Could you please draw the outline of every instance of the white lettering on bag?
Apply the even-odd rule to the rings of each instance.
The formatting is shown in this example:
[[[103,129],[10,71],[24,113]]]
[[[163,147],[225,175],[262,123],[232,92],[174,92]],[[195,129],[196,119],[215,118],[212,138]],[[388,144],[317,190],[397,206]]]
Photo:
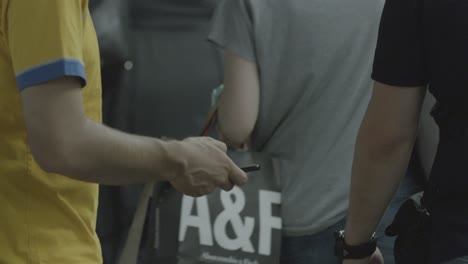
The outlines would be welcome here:
[[[280,217],[273,216],[272,206],[281,204],[281,193],[277,192],[262,190],[258,192],[259,197],[258,201],[259,215],[259,220],[252,217],[241,217],[241,214],[245,207],[246,199],[244,192],[239,187],[235,187],[229,192],[220,191],[220,197],[221,203],[224,209],[214,220],[214,224],[212,227],[208,200],[206,196],[197,198],[186,196],[183,197],[182,202],[179,238],[180,242],[184,241],[186,237],[188,228],[192,227],[197,229],[199,236],[199,244],[206,246],[213,246],[215,241],[221,248],[232,251],[241,250],[247,253],[255,253],[255,248],[251,239],[257,220],[258,222],[259,234],[258,253],[267,256],[271,255],[272,234],[274,229],[281,230],[282,222]],[[231,239],[226,232],[227,224],[231,225],[236,237]],[[197,210],[193,215],[191,214],[196,203]]]
[[[272,205],[281,203],[281,194],[277,192],[268,191],[260,190],[259,193],[259,202],[261,206],[259,206],[260,225],[259,240],[259,254],[269,256],[271,253],[271,249],[272,229],[282,229],[282,219],[279,217],[274,217],[272,214]]]
[[[220,194],[221,202],[225,210],[219,214],[214,223],[214,234],[216,241],[219,245],[221,247],[228,250],[235,250],[242,249],[242,251],[254,254],[255,250],[250,239],[254,229],[255,219],[249,217],[245,217],[244,224],[240,216],[240,214],[245,206],[245,196],[242,190],[238,187],[234,187],[230,192],[221,192]],[[226,227],[229,221],[230,222],[237,237],[236,239],[230,239],[226,233]]]
[[[188,196],[184,196],[182,203],[180,224],[179,237],[179,241],[184,241],[188,227],[193,227],[198,228],[199,232],[199,242],[201,245],[212,246],[214,245],[213,240],[208,202],[206,196],[200,197],[196,199]],[[191,212],[195,203],[196,200],[198,215],[191,215]]]

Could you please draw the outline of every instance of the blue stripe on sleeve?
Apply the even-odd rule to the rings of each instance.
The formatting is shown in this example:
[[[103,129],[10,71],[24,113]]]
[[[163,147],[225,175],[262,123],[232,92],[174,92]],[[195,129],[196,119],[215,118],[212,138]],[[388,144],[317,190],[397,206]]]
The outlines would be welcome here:
[[[73,59],[60,59],[54,61],[36,66],[28,69],[18,74],[16,77],[20,92],[29,87],[53,80],[63,77],[67,76],[74,77],[80,77],[83,88],[86,84],[86,75],[84,66],[79,60]]]

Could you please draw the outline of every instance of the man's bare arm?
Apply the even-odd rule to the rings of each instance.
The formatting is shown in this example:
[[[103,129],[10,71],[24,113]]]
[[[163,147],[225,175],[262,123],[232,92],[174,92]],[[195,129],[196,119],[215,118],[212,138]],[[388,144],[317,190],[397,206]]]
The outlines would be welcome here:
[[[425,92],[425,87],[394,87],[376,82],[372,98],[358,135],[353,166],[349,213],[346,226],[346,242],[351,245],[356,245],[369,241],[386,208],[397,189],[401,179],[405,173],[417,133],[421,108]],[[353,263],[349,261],[344,263]]]
[[[259,106],[260,87],[258,70],[255,64],[244,59],[237,55],[227,51],[225,54],[225,72],[224,91],[220,98],[218,105],[219,113],[219,129],[224,139],[228,144],[236,146],[246,142],[253,130],[258,116]]]
[[[228,189],[233,188],[231,183],[240,184],[246,180],[245,175],[225,154],[226,149],[225,145],[212,139],[204,138],[193,138],[181,142],[177,141],[165,142],[154,138],[131,135],[112,129],[88,119],[85,114],[82,100],[81,89],[79,81],[73,78],[64,78],[25,89],[21,94],[29,144],[34,157],[41,167],[47,171],[62,174],[79,180],[109,184],[122,184],[161,180],[169,180],[176,183],[175,187],[188,194],[196,196],[202,195],[213,190],[216,185]]]

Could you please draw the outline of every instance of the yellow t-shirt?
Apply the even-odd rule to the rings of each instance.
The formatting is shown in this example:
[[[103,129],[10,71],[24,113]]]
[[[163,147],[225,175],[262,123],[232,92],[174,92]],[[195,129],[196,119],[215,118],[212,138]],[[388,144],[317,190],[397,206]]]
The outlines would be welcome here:
[[[95,32],[88,10],[88,0],[0,0],[0,264],[7,264],[75,264],[93,264],[102,262],[99,241],[95,232],[98,190],[96,185],[73,180],[64,176],[45,173],[34,161],[28,147],[25,127],[21,109],[20,92],[28,87],[65,76],[73,76],[81,79],[83,86],[82,92],[87,116],[96,121],[101,121],[101,87],[99,53]]]

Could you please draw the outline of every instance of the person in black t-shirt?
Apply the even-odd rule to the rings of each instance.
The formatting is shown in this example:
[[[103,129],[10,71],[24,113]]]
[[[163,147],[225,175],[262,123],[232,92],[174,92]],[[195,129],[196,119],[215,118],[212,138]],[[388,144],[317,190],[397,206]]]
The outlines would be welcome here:
[[[439,127],[440,133],[439,137],[440,141],[426,192],[431,194],[431,203],[429,209],[431,216],[429,261],[420,264],[432,263],[468,263],[468,153],[468,0],[387,0],[382,16],[372,78],[376,81],[372,98],[357,139],[351,189],[350,209],[345,231],[344,240],[347,245],[362,245],[369,241],[386,207],[394,194],[405,171],[417,133],[422,103],[427,89],[433,94],[437,102],[432,114]],[[344,264],[357,264],[382,263],[380,259],[373,263],[370,256],[360,260],[344,260]]]

